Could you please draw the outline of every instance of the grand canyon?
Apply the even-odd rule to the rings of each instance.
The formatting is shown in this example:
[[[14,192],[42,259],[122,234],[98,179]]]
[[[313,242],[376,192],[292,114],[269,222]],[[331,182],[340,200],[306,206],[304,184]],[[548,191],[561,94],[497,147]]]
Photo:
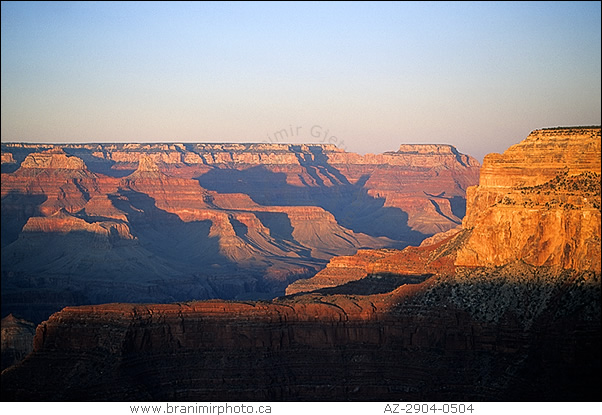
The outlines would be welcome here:
[[[330,145],[256,144],[2,144],[2,399],[14,401],[90,400],[271,401],[460,401],[596,401],[601,399],[601,133],[599,127],[539,128],[501,154],[487,154],[482,164],[448,144],[403,144],[394,152],[358,155]]]
[[[465,212],[465,191],[478,180],[479,163],[448,145],[406,145],[390,153],[362,156],[342,151],[331,145],[241,144],[201,144],[47,145],[6,144],[2,148],[2,314],[14,313],[37,323],[67,305],[95,304],[106,302],[167,302],[209,299],[270,299],[284,294],[288,283],[315,275],[334,256],[354,254],[359,248],[397,248],[420,243],[424,238],[459,225]]]

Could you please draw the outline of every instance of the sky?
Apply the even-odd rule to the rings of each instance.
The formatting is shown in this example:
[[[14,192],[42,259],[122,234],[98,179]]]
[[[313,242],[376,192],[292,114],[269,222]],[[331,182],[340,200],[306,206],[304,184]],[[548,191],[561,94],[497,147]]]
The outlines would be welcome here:
[[[395,151],[400,144],[419,143],[449,144],[481,161],[485,153],[501,152],[524,139],[535,128],[601,124],[601,2],[59,2],[18,2],[1,2],[1,142],[258,142],[329,143],[359,154]]]

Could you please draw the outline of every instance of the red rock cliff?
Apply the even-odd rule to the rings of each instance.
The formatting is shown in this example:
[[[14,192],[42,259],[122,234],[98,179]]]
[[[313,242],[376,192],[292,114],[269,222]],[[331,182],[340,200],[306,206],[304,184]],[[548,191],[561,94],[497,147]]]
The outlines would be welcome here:
[[[467,214],[463,221],[463,227],[471,232],[468,242],[458,253],[456,266],[498,266],[520,259],[531,265],[546,265],[583,270],[600,271],[601,198],[600,194],[601,148],[600,128],[572,128],[537,130],[533,132],[522,142],[509,148],[503,155],[491,154],[485,157],[479,186],[467,189]]]

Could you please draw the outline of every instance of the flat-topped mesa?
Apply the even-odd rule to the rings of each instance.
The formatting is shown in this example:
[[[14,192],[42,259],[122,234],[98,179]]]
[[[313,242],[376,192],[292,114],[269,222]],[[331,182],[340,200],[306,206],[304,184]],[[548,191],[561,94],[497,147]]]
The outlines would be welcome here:
[[[493,154],[486,156],[481,171],[480,185],[467,189],[467,208],[463,223],[464,229],[470,230],[471,235],[466,245],[458,252],[456,266],[498,266],[519,260],[531,265],[556,266],[567,269],[601,271],[600,251],[601,207],[600,178],[601,139],[599,127],[576,127],[540,130],[536,130],[520,143],[511,147],[503,155]]]
[[[384,154],[412,155],[425,156],[431,157],[440,156],[453,160],[454,159],[458,162],[467,166],[480,166],[477,160],[467,155],[460,153],[454,146],[445,144],[401,144],[399,148],[396,152],[387,152]]]
[[[27,156],[21,165],[22,168],[43,169],[55,169],[78,170],[83,170],[87,168],[83,160],[77,157],[67,155],[61,148],[56,148],[40,153],[33,153]]]
[[[379,154],[371,154],[361,155],[354,153],[336,152],[328,154],[328,162],[334,165],[349,163],[369,165],[381,165],[404,166],[416,168],[432,168],[445,169],[474,168],[478,169],[480,165],[478,161],[472,157],[461,153],[453,146],[445,144],[402,144],[397,151],[392,151]]]
[[[441,167],[451,168],[474,167],[480,167],[480,163],[471,156],[460,153],[454,146],[445,144],[402,144],[396,152],[387,152],[383,154],[395,156],[395,160],[400,160],[409,161],[411,166],[435,167],[439,163]]]
[[[459,154],[454,146],[443,144],[401,144],[397,152],[398,153],[426,154]]]

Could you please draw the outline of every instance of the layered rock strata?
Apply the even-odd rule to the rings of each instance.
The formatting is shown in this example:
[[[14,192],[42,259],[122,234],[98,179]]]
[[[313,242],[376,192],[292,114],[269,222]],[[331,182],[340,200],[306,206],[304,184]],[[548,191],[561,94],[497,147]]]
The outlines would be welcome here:
[[[49,151],[64,151],[83,160],[91,171],[120,178],[136,169],[141,159],[149,159],[161,166],[161,170],[171,176],[191,179],[197,178],[203,187],[223,193],[246,193],[262,205],[280,205],[283,201],[292,205],[317,205],[329,210],[342,221],[363,232],[373,228],[376,216],[358,219],[370,212],[383,220],[399,217],[407,221],[407,230],[394,233],[384,225],[377,226],[378,236],[387,236],[400,239],[418,238],[451,228],[460,223],[465,210],[464,197],[466,188],[478,180],[479,163],[469,156],[459,153],[454,147],[447,145],[402,145],[398,151],[363,156],[343,151],[332,145],[251,144],[99,144],[38,145],[19,143],[2,144],[3,165],[8,168],[24,161],[29,155]],[[357,215],[357,210],[364,203],[363,215]],[[354,209],[349,209],[349,204],[355,204]]]
[[[462,242],[447,260],[460,267],[486,267],[501,266],[519,260],[531,265],[539,266],[543,265],[583,271],[590,270],[600,273],[600,236],[601,230],[600,215],[601,197],[600,184],[601,148],[600,127],[574,127],[535,130],[523,141],[511,147],[503,154],[490,154],[485,157],[478,186],[470,187],[467,192],[467,213],[461,226],[425,239],[419,248],[409,248],[399,253],[393,250],[360,251],[354,256],[333,258],[326,268],[310,279],[297,281],[287,287],[287,294],[316,290],[344,284],[379,272],[382,263],[391,263],[387,258],[397,258],[405,267],[397,272],[429,273],[429,260],[422,259],[423,267],[418,269],[410,265],[417,262],[404,259],[411,251],[419,252],[429,245],[436,244],[460,232],[454,239]]]
[[[316,274],[333,256],[354,254],[358,249],[404,246],[460,222],[463,211],[464,189],[475,182],[478,163],[449,146],[406,146],[399,151],[378,155],[360,156],[342,151],[333,146],[268,144],[106,144],[56,145],[2,144],[3,159],[2,190],[2,314],[14,312],[38,322],[66,305],[121,301],[166,302],[213,298],[242,299],[272,298],[281,294],[291,281]],[[394,196],[394,187],[405,185],[404,196]]]
[[[456,264],[460,266],[499,266],[518,258],[532,265],[546,265],[574,269],[600,271],[601,195],[600,191],[601,153],[600,128],[565,128],[537,130],[533,132],[522,142],[509,148],[504,154],[490,154],[485,157],[478,187],[469,188],[467,194],[469,208],[462,227],[472,232],[468,242],[458,254]]]
[[[59,400],[278,401],[371,400],[446,401],[597,400],[600,395],[600,274],[563,271],[517,264],[490,271],[470,271],[452,276],[437,275],[419,284],[406,284],[390,292],[368,296],[311,294],[267,302],[236,303],[219,301],[165,305],[137,305],[117,304],[65,308],[38,327],[35,339],[35,351],[26,360],[2,373],[2,399],[7,400]]]
[[[339,286],[368,277],[414,276],[418,280],[439,273],[454,273],[455,250],[466,240],[467,234],[458,230],[448,231],[448,237],[438,242],[419,247],[408,247],[403,250],[382,249],[378,250],[361,250],[352,256],[341,256],[332,258],[324,269],[311,278],[295,281],[287,287],[285,294],[289,295],[325,289]]]

